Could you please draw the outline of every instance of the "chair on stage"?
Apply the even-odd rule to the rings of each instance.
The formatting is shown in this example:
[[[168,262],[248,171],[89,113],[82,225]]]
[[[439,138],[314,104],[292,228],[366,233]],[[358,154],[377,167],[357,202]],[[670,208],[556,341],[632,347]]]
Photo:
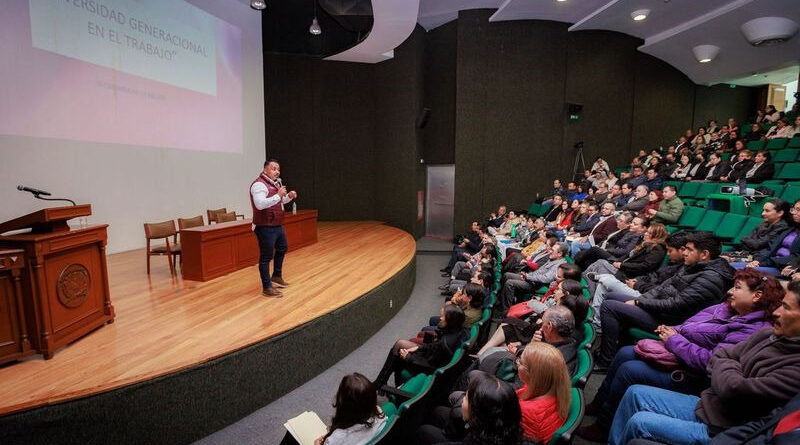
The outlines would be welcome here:
[[[227,222],[234,221],[238,218],[235,212],[228,212],[226,213],[219,213],[216,215],[217,219],[217,223]]]
[[[202,215],[197,215],[199,216],[188,218],[178,218],[178,230],[181,230],[189,228],[198,227],[205,225],[204,220]]]
[[[220,222],[218,219],[218,215],[225,214],[229,213],[226,208],[222,208],[218,209],[207,209],[207,213],[209,224]],[[236,215],[234,211],[235,218],[244,219],[244,214],[237,214]]]
[[[167,255],[171,274],[176,275],[175,262],[175,256],[180,255],[181,251],[180,245],[177,241],[177,231],[173,219],[158,223],[144,223],[144,227],[146,239],[147,269],[148,276],[150,273],[150,257],[154,255]],[[151,246],[151,241],[164,239],[165,243],[162,245]],[[172,243],[169,242],[172,237]]]

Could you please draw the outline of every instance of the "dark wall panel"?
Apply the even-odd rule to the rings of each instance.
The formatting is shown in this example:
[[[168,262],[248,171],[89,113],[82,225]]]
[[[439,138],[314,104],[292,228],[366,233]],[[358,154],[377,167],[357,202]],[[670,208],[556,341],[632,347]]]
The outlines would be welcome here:
[[[455,114],[456,92],[456,52],[458,21],[453,21],[425,33],[424,64],[424,97],[423,106],[431,109],[431,114],[426,127],[421,130],[423,149],[423,156],[427,164],[453,164],[455,153]]]
[[[458,24],[456,113],[456,162],[455,231],[463,232],[471,219],[488,212],[502,202],[514,208],[527,208],[536,192],[546,187],[552,175],[535,175],[547,158],[548,170],[563,170],[568,161],[564,161],[560,148],[563,144],[563,117],[567,31],[565,25],[552,22],[515,22],[489,23],[490,10],[477,10],[460,12]]]
[[[635,84],[635,71],[630,68],[636,64],[636,48],[641,41],[619,33],[599,31],[584,31],[568,33],[566,102],[584,105],[579,121],[568,121],[566,108],[562,113],[565,124],[563,149],[564,157],[571,161],[566,169],[571,173],[575,153],[574,144],[579,141],[585,142],[584,154],[587,168],[591,168],[591,164],[597,156],[602,156],[611,165],[620,165],[629,160]]]
[[[375,187],[374,212],[375,218],[419,236],[424,235],[422,225],[417,222],[417,193],[420,176],[425,174],[420,162],[420,146],[416,120],[423,101],[423,74],[424,30],[419,26],[410,37],[395,50],[394,59],[375,65],[375,84],[381,86],[374,91],[375,103],[375,150],[374,163]]]
[[[691,125],[694,102],[694,84],[683,74],[664,62],[646,54],[637,53],[635,66],[636,78],[634,96],[634,116],[631,139],[631,151],[635,153],[642,149],[650,149],[669,145]]]
[[[368,65],[322,61],[299,56],[265,55],[265,107],[267,154],[280,160],[285,183],[299,192],[298,206],[305,208],[317,208],[322,220],[357,220],[374,219],[371,203],[374,197],[374,173],[371,163],[373,155],[373,124],[374,104],[372,92],[372,66]]]
[[[695,90],[696,94],[694,116],[694,128],[705,126],[710,119],[717,119],[719,126],[727,123],[727,118],[734,117],[740,124],[747,121],[749,116],[754,116],[757,108],[759,88],[749,87],[736,87],[732,88],[727,84],[721,84],[710,87],[697,85]]]

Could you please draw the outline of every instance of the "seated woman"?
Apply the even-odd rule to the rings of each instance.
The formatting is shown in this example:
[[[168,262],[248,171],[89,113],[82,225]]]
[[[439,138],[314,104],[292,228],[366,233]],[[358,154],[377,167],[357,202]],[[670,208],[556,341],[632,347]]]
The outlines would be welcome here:
[[[663,199],[663,192],[660,190],[653,190],[648,193],[648,201],[645,207],[638,213],[643,217],[649,219],[651,218],[649,211],[652,209],[658,211],[660,205]]]
[[[788,229],[774,237],[770,244],[768,249],[763,250],[758,255],[754,255],[752,261],[746,262],[735,262],[730,265],[736,269],[741,269],[745,267],[752,267],[776,275],[780,275],[780,270],[791,263],[800,259],[800,200],[796,200],[790,211],[792,222]]]
[[[541,316],[546,308],[557,305],[567,306],[573,314],[576,330],[582,332],[581,325],[585,319],[588,312],[588,304],[582,295],[582,288],[580,282],[567,279],[562,281],[553,294],[553,298],[539,303],[533,307],[534,311],[528,318],[522,319],[512,317],[503,319],[499,326],[476,355],[480,357],[493,348],[513,343],[526,344],[531,341],[541,322]]]
[[[524,438],[540,443],[547,443],[553,435],[565,422],[569,413],[571,401],[571,387],[570,378],[561,352],[552,345],[542,342],[533,342],[526,346],[520,359],[519,368],[519,375],[524,384],[517,392],[522,415],[521,424]]]
[[[510,243],[500,243],[498,247],[503,261],[509,256],[520,252],[537,240],[546,227],[545,220],[540,217],[531,217],[525,218],[525,225],[524,230],[518,230],[517,235]]]
[[[377,404],[377,396],[376,389],[366,377],[358,373],[352,373],[343,377],[337,391],[333,406],[335,410],[328,433],[320,437],[315,441],[315,445],[363,445],[367,443],[380,433],[387,421],[386,417]],[[298,442],[288,433],[280,445],[292,445]]]
[[[746,236],[741,239],[741,250],[732,254],[728,254],[723,256],[726,260],[733,261],[737,259],[757,256],[762,257],[769,254],[770,244],[774,239],[789,229],[790,213],[790,206],[787,202],[777,198],[773,198],[765,203],[761,213],[763,221]]]
[[[707,173],[706,162],[704,154],[700,151],[695,154],[695,159],[692,165],[687,174],[684,178],[685,181],[689,181],[695,179],[701,180],[705,178]]]
[[[665,241],[668,234],[665,225],[658,223],[652,223],[647,228],[641,242],[623,259],[615,261],[597,260],[583,272],[590,293],[594,296],[598,283],[598,277],[602,275],[611,275],[622,281],[644,275],[657,269],[662,263],[666,253]],[[642,217],[636,217],[633,222],[644,227],[648,225],[648,221]],[[596,303],[593,298],[593,305],[599,307],[600,303]]]
[[[447,442],[451,445],[461,444],[466,445],[482,445],[486,444],[507,445],[518,445],[521,438],[521,415],[520,404],[516,394],[509,384],[481,371],[475,371],[470,374],[468,387],[459,407],[455,409],[445,406],[435,408],[430,418],[432,422],[419,428],[419,437],[421,442],[427,444]],[[450,421],[453,415],[458,415],[454,422]]]
[[[457,305],[447,304],[443,310],[443,317],[437,337],[433,342],[420,345],[408,340],[398,339],[391,349],[381,370],[374,383],[377,388],[386,385],[391,375],[403,369],[409,369],[420,372],[430,372],[441,366],[445,365],[451,358],[453,354],[469,336],[463,326],[465,319],[464,311]]]
[[[476,322],[480,320],[486,296],[484,289],[480,284],[474,282],[470,282],[465,284],[463,288],[457,289],[452,296],[447,300],[445,304],[454,304],[460,307],[464,311],[465,319],[463,325],[465,329],[471,328]],[[421,333],[429,332],[432,334],[443,327],[442,323],[444,307],[440,309],[440,315],[429,318],[429,326],[423,328]],[[420,345],[425,335],[419,336],[415,339],[410,340]]]
[[[620,402],[609,433],[609,445],[623,445],[636,438],[646,438],[664,443],[677,444],[705,444],[711,442],[711,436],[725,429],[752,421],[767,415],[774,409],[782,406],[800,391],[800,342],[796,341],[800,332],[800,282],[791,282],[781,304],[774,312],[775,322],[771,328],[763,328],[736,345],[717,349],[713,354],[706,369],[710,376],[711,385],[698,396],[685,394],[645,385],[634,385],[628,388]]]
[[[780,283],[773,277],[752,269],[745,269],[737,272],[734,277],[734,287],[728,291],[729,298],[724,302],[704,309],[677,327],[661,326],[658,330],[661,341],[647,340],[641,341],[650,345],[639,354],[633,346],[625,346],[619,350],[609,368],[608,373],[591,404],[587,406],[587,414],[598,416],[594,424],[580,428],[577,434],[591,441],[606,442],[613,415],[626,389],[633,384],[643,384],[685,393],[697,393],[708,386],[706,379],[706,368],[714,351],[720,348],[734,345],[742,341],[760,329],[768,326],[773,320],[772,312],[780,305],[785,293]],[[653,359],[657,356],[661,357],[657,362]]]
[[[690,157],[687,155],[681,155],[680,157],[678,166],[676,167],[670,175],[670,178],[677,180],[683,180],[688,175],[689,171],[692,167],[692,165],[690,162]]]
[[[502,273],[513,272],[521,272],[527,270],[536,270],[538,267],[549,259],[549,252],[548,248],[552,247],[559,240],[554,233],[542,231],[538,239],[528,247],[536,247],[532,249],[525,248],[520,254],[513,255],[505,263],[502,268]]]
[[[764,150],[760,150],[755,154],[754,163],[751,167],[745,174],[745,179],[747,183],[760,183],[764,181],[772,179],[775,173],[775,168],[774,164],[770,162],[770,155],[768,151]]]

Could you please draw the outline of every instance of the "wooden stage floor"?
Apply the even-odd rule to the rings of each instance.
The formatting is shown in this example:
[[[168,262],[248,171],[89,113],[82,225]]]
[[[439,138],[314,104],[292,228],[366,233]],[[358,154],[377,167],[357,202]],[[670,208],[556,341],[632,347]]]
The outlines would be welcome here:
[[[35,356],[0,368],[0,415],[100,393],[188,368],[283,333],[349,303],[382,284],[406,266],[415,256],[415,241],[407,232],[375,222],[324,222],[319,224],[319,243],[288,253],[284,263],[284,277],[291,285],[280,299],[262,297],[257,265],[207,282],[184,281],[170,276],[165,258],[153,257],[151,277],[146,275],[144,250],[139,250],[110,255],[108,261],[111,294],[116,313],[116,321],[57,351],[51,361]]]

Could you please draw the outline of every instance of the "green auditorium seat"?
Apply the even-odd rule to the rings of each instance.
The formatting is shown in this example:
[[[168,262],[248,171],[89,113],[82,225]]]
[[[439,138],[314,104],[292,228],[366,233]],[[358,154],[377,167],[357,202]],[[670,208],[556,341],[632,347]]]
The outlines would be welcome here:
[[[749,217],[741,214],[727,213],[714,231],[714,235],[723,240],[731,240],[735,239],[746,222]]]
[[[783,192],[780,197],[781,199],[790,203],[790,204],[794,203],[798,199],[800,199],[800,186],[786,186]]]
[[[747,149],[751,151],[755,151],[762,150],[766,147],[766,141],[757,140],[755,141],[751,141],[747,143]]]
[[[585,411],[585,404],[583,392],[577,388],[572,388],[570,410],[567,419],[562,427],[557,430],[553,435],[547,445],[568,445],[572,443],[574,432],[581,423],[584,417]]]
[[[693,198],[697,192],[700,187],[702,183],[698,182],[686,182],[681,188],[677,195],[681,198]]]
[[[695,193],[693,197],[698,200],[705,199],[708,195],[713,193],[717,193],[720,184],[712,182],[707,183],[700,183],[700,185]]]
[[[800,136],[795,136],[789,140],[787,145],[786,148],[800,148]]]
[[[800,179],[800,163],[789,163],[784,165],[780,172],[775,175],[776,179],[792,180],[796,180]],[[777,164],[776,169],[777,171]]]
[[[783,180],[775,179],[769,179],[771,180],[766,180],[761,183],[761,185],[784,185],[784,181]]]
[[[695,228],[696,231],[702,231],[713,232],[721,222],[726,213],[724,212],[713,210],[707,210],[703,218],[700,222]]]
[[[541,204],[538,213],[536,213],[536,216],[543,216],[547,214],[550,210],[552,208],[552,204]]]
[[[679,192],[681,188],[684,183],[680,181],[665,181],[662,186],[662,190],[664,186],[670,185],[675,187],[677,192]]]
[[[743,225],[739,230],[737,236],[733,238],[732,244],[739,244],[742,238],[746,236],[756,228],[763,220],[760,216],[749,216]]]
[[[752,217],[761,217],[762,210],[764,205],[768,199],[760,199],[750,204],[748,208],[748,215]]]
[[[763,183],[752,186],[755,187],[762,187],[767,188],[773,191],[773,195],[771,196],[777,197],[781,195],[784,189],[783,181],[779,181],[782,183],[771,183],[773,182],[767,183],[766,181]],[[799,183],[792,185],[800,185]]]
[[[527,211],[528,215],[534,215],[538,216],[541,208],[541,204],[535,202],[533,203],[532,203]]]
[[[583,324],[584,338],[578,346],[578,350],[583,349],[591,350],[591,347],[594,342],[596,338],[596,332],[592,323],[591,322],[587,322]]]
[[[789,140],[788,138],[776,138],[766,141],[758,141],[761,142],[765,142],[766,150],[779,150],[784,148],[788,144]],[[750,144],[748,143],[748,149]]]
[[[645,331],[637,328],[629,328],[628,332],[628,336],[635,341],[643,339],[659,339],[658,335],[652,332]]]
[[[687,229],[692,229],[698,225],[701,221],[706,211],[705,209],[697,207],[690,206],[686,206],[683,213],[680,218],[676,224],[677,227]]]
[[[578,350],[577,357],[577,368],[571,380],[573,387],[582,388],[584,387],[591,373],[593,365],[593,360],[591,352],[587,349],[583,348]]]
[[[748,134],[752,131],[750,125],[742,125],[740,128],[739,132],[739,136],[743,138],[743,137]]]
[[[786,148],[787,149],[782,149],[776,152],[772,159],[772,162],[779,163],[787,163],[794,162],[797,158],[800,153],[800,149]]]

